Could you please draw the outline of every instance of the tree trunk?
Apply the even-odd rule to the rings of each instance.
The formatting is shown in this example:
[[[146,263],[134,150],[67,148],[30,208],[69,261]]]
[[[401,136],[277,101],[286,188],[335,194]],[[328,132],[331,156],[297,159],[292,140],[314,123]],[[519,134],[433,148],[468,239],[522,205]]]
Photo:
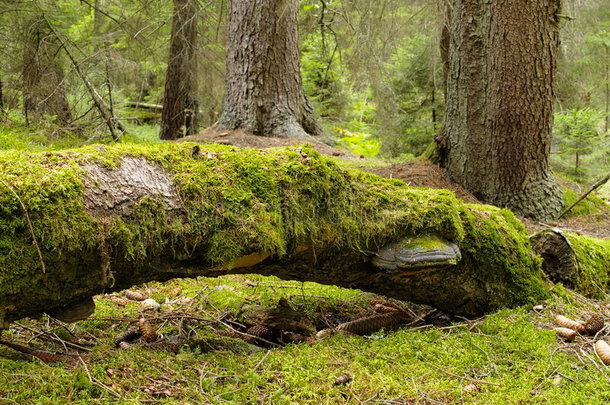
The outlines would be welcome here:
[[[3,91],[4,84],[1,78],[0,80],[0,116],[2,116],[5,114],[4,99],[4,89]]]
[[[76,151],[22,154],[0,153],[0,323],[82,302],[95,294],[121,289],[143,282],[181,277],[216,276],[233,273],[256,273],[356,288],[432,305],[453,313],[476,315],[502,307],[532,303],[547,296],[541,273],[524,228],[507,210],[465,205],[448,191],[413,189],[399,181],[383,179],[368,173],[346,170],[309,147],[262,150],[180,143],[158,146],[95,146]]]
[[[258,0],[242,1],[232,0],[231,5],[228,36],[228,45],[226,91],[223,113],[216,128],[220,130],[227,129],[242,129],[247,132],[263,136],[289,137],[311,135],[321,135],[323,131],[314,115],[312,107],[304,95],[300,73],[297,31],[297,16],[298,2],[294,0]]]
[[[23,79],[24,113],[29,123],[38,123],[45,115],[54,116],[59,124],[66,125],[72,121],[72,115],[67,100],[64,82],[65,78],[63,69],[57,55],[61,47],[55,35],[46,28],[46,24],[43,17],[38,17],[29,21],[25,32],[24,41],[22,75]]]
[[[557,229],[552,229],[537,233],[531,238],[534,249],[543,259],[543,270],[553,282],[562,283],[567,287],[576,291],[588,297],[604,299],[607,295],[610,284],[610,240],[590,237],[562,231]]]
[[[548,157],[550,152],[554,94],[553,89],[558,41],[557,14],[560,0],[544,0],[533,2],[524,0],[483,2],[472,0],[453,0],[449,28],[444,44],[449,43],[445,119],[444,127],[437,139],[441,166],[445,168],[452,179],[460,183],[482,201],[511,209],[524,216],[537,219],[555,218],[559,214],[562,204],[561,193],[549,169]]]
[[[199,113],[197,71],[197,57],[195,52],[197,44],[197,35],[198,9],[197,0],[174,0],[174,14],[173,18],[169,60],[166,77],[160,135],[161,139],[170,140],[197,133],[198,129],[198,117]]]

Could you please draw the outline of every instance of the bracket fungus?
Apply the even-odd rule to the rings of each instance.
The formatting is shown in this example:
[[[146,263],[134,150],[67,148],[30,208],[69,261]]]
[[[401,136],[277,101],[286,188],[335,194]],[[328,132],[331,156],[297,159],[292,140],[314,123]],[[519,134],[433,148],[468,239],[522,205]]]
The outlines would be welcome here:
[[[455,265],[461,260],[461,253],[459,247],[454,243],[446,240],[436,235],[421,235],[419,236],[406,238],[400,241],[388,245],[381,249],[372,259],[372,264],[377,268],[382,269],[391,274],[428,269],[438,269],[450,266]]]

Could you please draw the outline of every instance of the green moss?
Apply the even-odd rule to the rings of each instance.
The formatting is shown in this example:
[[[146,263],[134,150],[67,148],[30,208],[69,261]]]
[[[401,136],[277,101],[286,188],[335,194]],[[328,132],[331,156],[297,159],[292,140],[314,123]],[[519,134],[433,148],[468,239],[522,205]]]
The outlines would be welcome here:
[[[417,248],[424,252],[445,247],[448,243],[446,241],[436,235],[418,235],[415,237],[405,239],[398,244],[397,247],[404,247],[408,248],[413,249]]]
[[[205,260],[200,265],[219,266],[251,251],[252,247],[281,256],[304,244],[352,249],[358,251],[374,251],[390,241],[409,234],[435,233],[455,241],[462,240],[464,232],[459,213],[460,202],[449,191],[409,188],[402,181],[382,179],[371,174],[339,167],[335,160],[321,155],[309,146],[268,150],[242,149],[216,145],[209,146],[193,157],[194,144],[184,144],[93,146],[62,152],[33,153],[10,151],[0,153],[0,178],[8,187],[0,185],[0,283],[4,307],[11,295],[30,289],[32,284],[42,286],[39,299],[52,301],[71,283],[75,286],[82,282],[83,272],[92,278],[104,270],[79,268],[78,256],[84,252],[94,256],[108,253],[111,262],[132,262],[134,274],[147,271],[146,265],[167,254],[186,259],[194,255]],[[143,157],[170,172],[185,213],[175,216],[168,216],[162,202],[148,196],[138,202],[131,217],[110,219],[93,217],[85,209],[82,165],[97,162],[110,168],[119,166],[124,156]],[[44,274],[17,194],[27,209],[48,271]],[[64,263],[67,256],[74,262]]]
[[[609,399],[606,376],[590,345],[560,342],[551,329],[553,311],[575,318],[595,308],[582,308],[583,299],[574,298],[582,305],[567,312],[564,298],[552,297],[547,311],[536,313],[526,308],[499,311],[479,321],[455,323],[448,328],[421,327],[413,328],[406,326],[393,333],[379,332],[372,339],[339,335],[310,344],[295,344],[254,354],[222,344],[211,350],[207,340],[216,340],[208,322],[189,321],[188,328],[196,337],[206,339],[206,344],[184,349],[177,355],[136,347],[128,351],[114,349],[114,340],[128,325],[118,322],[89,320],[70,326],[75,335],[95,336],[96,345],[90,353],[82,356],[87,366],[48,365],[17,359],[14,351],[0,345],[0,372],[2,396],[10,403],[28,404],[45,403],[104,403],[133,404],[151,402],[172,404],[187,403],[257,403],[262,397],[272,404],[330,404],[345,403],[347,398],[370,399],[382,403],[424,402],[422,396],[428,402],[482,404],[525,403],[606,404]],[[277,303],[278,295],[288,298],[294,306],[307,302],[314,307],[325,301],[332,302],[330,313],[338,313],[344,304],[355,312],[367,306],[367,300],[357,291],[255,276],[241,275],[216,279],[174,280],[164,285],[153,283],[144,290],[150,295],[179,286],[183,292],[182,298],[194,298],[190,313],[216,320],[218,311],[236,313],[239,306],[227,305],[227,296],[258,301],[270,306]],[[99,296],[96,300],[102,316],[113,317],[136,316],[138,303],[129,303],[127,311],[107,297]],[[23,329],[19,334],[7,330],[5,338],[21,343],[31,336]],[[169,322],[158,325],[161,333],[171,336],[179,327]],[[51,350],[60,350],[46,340],[32,339],[31,345]],[[347,385],[334,385],[335,378],[346,372],[353,378]],[[120,397],[89,383],[89,377],[119,393]],[[340,302],[338,298],[360,297],[360,301]],[[25,325],[37,330],[41,326],[24,320]],[[473,380],[479,381],[477,391],[469,390]],[[162,388],[167,388],[172,395],[162,396]],[[563,376],[557,385],[556,375]],[[212,306],[204,303],[209,298]]]
[[[591,194],[575,206],[567,213],[565,217],[594,214],[600,212],[607,212],[610,208],[604,200],[595,194]],[[568,208],[580,198],[582,194],[566,187],[562,187],[564,194],[564,209]]]
[[[576,279],[573,280],[575,290],[584,295],[589,297],[600,298],[604,298],[610,286],[610,240],[596,238],[570,233],[563,233],[572,246],[577,264],[577,272]]]
[[[460,245],[464,258],[464,265],[478,270],[473,274],[489,293],[489,304],[492,308],[507,305],[519,305],[536,303],[549,296],[548,288],[543,281],[540,259],[533,251],[524,226],[509,210],[486,205],[466,204],[461,211],[466,236]]]

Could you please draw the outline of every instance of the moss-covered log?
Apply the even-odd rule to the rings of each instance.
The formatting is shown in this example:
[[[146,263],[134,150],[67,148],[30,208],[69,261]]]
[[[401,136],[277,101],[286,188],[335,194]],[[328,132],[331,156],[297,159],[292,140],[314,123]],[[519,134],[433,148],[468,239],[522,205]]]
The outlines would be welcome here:
[[[479,314],[499,307],[524,304],[546,296],[539,261],[535,258],[524,228],[509,211],[464,204],[447,191],[411,188],[402,182],[340,167],[333,159],[322,156],[307,146],[266,150],[186,144],[165,144],[157,146],[95,146],[69,151],[41,153],[0,152],[0,320],[9,321],[43,312],[51,312],[76,302],[87,302],[87,297],[152,280],[246,272],[253,272],[356,288],[433,305],[454,313]],[[434,235],[458,246],[462,257],[455,265],[436,265],[437,257],[431,259],[430,266],[390,270],[374,266],[371,259],[384,247],[420,235]]]
[[[610,240],[590,237],[562,231],[558,229],[550,229],[538,233],[531,238],[534,249],[543,259],[542,269],[552,281],[562,283],[567,287],[575,290],[586,296],[594,298],[603,298],[610,288]]]

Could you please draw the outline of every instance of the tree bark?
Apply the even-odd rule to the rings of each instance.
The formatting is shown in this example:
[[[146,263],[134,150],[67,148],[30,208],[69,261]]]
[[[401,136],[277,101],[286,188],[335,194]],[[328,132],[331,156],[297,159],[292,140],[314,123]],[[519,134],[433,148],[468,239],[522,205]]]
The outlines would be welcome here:
[[[446,191],[413,189],[403,183],[345,169],[310,148],[258,150],[182,143],[158,146],[118,146],[92,147],[70,152],[28,154],[0,153],[0,323],[43,312],[54,312],[74,303],[87,302],[87,297],[149,281],[181,277],[214,276],[235,273],[255,273],[362,289],[401,299],[430,304],[453,313],[476,315],[504,306],[524,305],[542,299],[548,293],[524,228],[507,210],[466,205]]]
[[[524,0],[483,2],[472,0],[453,0],[449,28],[443,42],[449,45],[447,68],[445,124],[437,141],[442,166],[453,179],[461,184],[484,202],[509,208],[524,216],[536,219],[556,218],[561,209],[562,195],[549,169],[548,157],[550,152],[554,94],[554,82],[558,44],[557,14],[560,0],[548,0],[533,2]]]
[[[4,84],[1,78],[0,79],[0,115],[4,115],[5,114],[4,99]]]
[[[24,114],[29,123],[37,123],[46,115],[54,116],[59,124],[64,125],[72,122],[72,115],[68,104],[64,82],[65,78],[63,68],[57,56],[59,50],[61,46],[54,34],[47,29],[45,21],[41,15],[29,21],[25,29],[24,40],[22,73],[23,81]]]
[[[171,140],[197,133],[198,129],[199,101],[198,103],[197,56],[195,52],[197,45],[197,35],[198,9],[197,0],[174,0],[174,10],[169,59],[166,77],[160,135],[161,139]]]
[[[242,129],[247,132],[262,136],[295,137],[310,135],[322,135],[323,131],[314,115],[312,106],[305,97],[300,74],[297,29],[297,16],[298,2],[294,0],[260,0],[242,1],[232,0],[228,32],[226,91],[223,113],[216,127],[220,130]]]

